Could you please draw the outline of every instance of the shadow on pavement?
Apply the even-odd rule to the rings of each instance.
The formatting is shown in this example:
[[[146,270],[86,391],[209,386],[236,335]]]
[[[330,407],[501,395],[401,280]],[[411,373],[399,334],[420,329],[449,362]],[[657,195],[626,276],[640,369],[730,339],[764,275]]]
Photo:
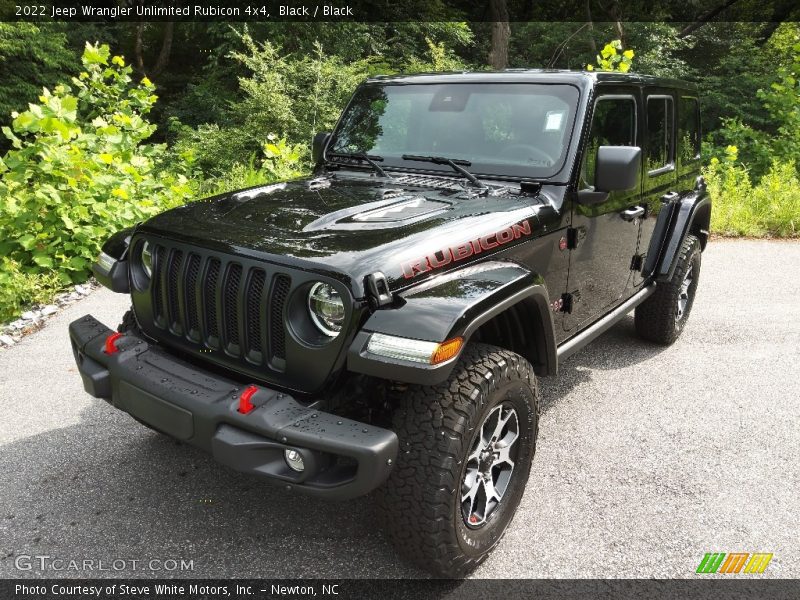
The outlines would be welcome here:
[[[593,370],[612,370],[634,366],[658,356],[666,347],[657,345],[641,339],[635,331],[633,315],[629,315],[581,350],[559,365],[559,374],[555,377],[542,378],[540,382],[542,395],[541,412],[545,413],[548,409],[558,403],[559,399],[572,392],[578,385],[591,381]]]
[[[216,464],[208,454],[150,431],[98,400],[81,413],[81,423],[19,440],[0,447],[0,462],[6,484],[0,493],[0,577],[86,576],[305,577],[426,577],[401,561],[378,531],[369,498],[333,503],[294,494]],[[632,319],[627,319],[565,364],[558,378],[543,383],[543,412],[581,383],[591,379],[593,369],[613,369],[641,362],[657,355],[661,349],[636,339]],[[95,559],[110,562],[118,558],[140,560],[139,569],[106,572],[17,570],[16,556],[45,554],[71,560]],[[192,571],[156,572],[146,569],[149,559],[192,559]]]

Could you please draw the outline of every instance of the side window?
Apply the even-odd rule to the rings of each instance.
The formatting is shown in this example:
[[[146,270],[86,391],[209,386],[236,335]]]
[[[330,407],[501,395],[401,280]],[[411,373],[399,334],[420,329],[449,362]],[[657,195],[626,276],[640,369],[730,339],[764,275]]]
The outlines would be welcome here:
[[[673,133],[674,111],[672,98],[667,96],[650,96],[647,100],[647,140],[646,159],[647,171],[652,172],[670,166],[674,163]]]
[[[679,111],[678,134],[679,153],[683,164],[699,158],[701,149],[699,113],[698,98],[690,97],[681,97],[679,100]]]
[[[590,135],[584,156],[581,173],[582,187],[593,187],[595,178],[595,167],[598,147],[603,146],[636,146],[636,106],[634,98],[625,96],[621,97],[599,97],[595,105]]]

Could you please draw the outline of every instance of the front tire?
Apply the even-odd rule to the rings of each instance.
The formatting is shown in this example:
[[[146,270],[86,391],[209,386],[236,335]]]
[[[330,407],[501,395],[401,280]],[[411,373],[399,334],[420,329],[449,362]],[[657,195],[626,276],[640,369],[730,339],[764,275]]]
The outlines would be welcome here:
[[[413,386],[408,389],[393,416],[393,426],[400,440],[400,450],[396,465],[386,484],[378,491],[378,508],[385,529],[398,551],[412,562],[438,576],[463,577],[480,565],[499,542],[517,509],[526,485],[534,452],[538,428],[539,389],[532,367],[524,358],[512,352],[484,344],[470,344],[463,352],[448,381],[433,387]]]
[[[635,309],[635,325],[637,333],[644,339],[663,345],[670,345],[678,338],[686,323],[692,308],[699,279],[701,264],[701,250],[699,240],[691,234],[684,240],[673,276],[668,282],[658,283],[655,292]]]

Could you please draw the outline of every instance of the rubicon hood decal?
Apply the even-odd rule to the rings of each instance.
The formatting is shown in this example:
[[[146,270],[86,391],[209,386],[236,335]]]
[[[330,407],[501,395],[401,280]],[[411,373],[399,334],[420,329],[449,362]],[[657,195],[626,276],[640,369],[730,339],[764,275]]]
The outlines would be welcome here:
[[[528,236],[533,233],[528,219],[496,232],[461,243],[441,249],[421,258],[408,261],[401,264],[402,272],[405,279],[413,279],[416,275],[446,266],[452,262],[456,262],[509,243],[523,236]]]

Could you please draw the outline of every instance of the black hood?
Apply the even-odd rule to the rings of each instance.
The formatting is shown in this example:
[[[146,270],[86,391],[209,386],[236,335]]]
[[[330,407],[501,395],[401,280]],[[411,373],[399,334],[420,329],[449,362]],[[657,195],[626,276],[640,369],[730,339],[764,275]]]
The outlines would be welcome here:
[[[441,179],[448,186],[437,189],[404,183],[403,179],[332,176],[267,185],[215,197],[171,210],[153,218],[142,226],[142,230],[230,253],[248,256],[327,274],[348,283],[356,297],[363,297],[363,278],[379,270],[385,274],[393,291],[419,281],[435,272],[412,270],[408,265],[421,258],[525,222],[531,233],[481,252],[481,257],[535,237],[545,231],[543,216],[554,213],[547,191],[537,196],[500,188],[484,196],[463,189],[460,180]],[[438,273],[470,262],[468,258],[461,262],[453,261],[434,271]]]

